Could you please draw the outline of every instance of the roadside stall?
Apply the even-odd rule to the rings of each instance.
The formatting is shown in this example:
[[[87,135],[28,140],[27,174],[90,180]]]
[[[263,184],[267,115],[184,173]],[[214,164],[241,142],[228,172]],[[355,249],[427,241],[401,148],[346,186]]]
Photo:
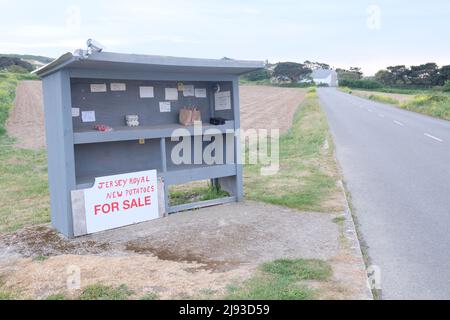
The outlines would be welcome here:
[[[240,126],[239,112],[239,75],[263,68],[263,62],[165,57],[101,52],[101,50],[78,51],[73,54],[67,53],[36,72],[43,79],[49,182],[51,202],[51,219],[54,227],[68,237],[74,237],[158,218],[178,211],[242,200],[243,195],[242,168],[239,160],[241,155],[238,130]],[[209,179],[229,193],[228,197],[207,201],[203,201],[172,206],[169,202],[168,186]]]

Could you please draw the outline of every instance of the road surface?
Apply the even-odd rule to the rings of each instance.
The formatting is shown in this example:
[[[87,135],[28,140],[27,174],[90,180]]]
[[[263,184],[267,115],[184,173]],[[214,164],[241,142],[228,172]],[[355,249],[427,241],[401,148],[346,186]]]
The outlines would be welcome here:
[[[337,156],[343,171],[359,223],[363,239],[367,246],[371,263],[379,267],[381,272],[382,299],[450,299],[450,122],[410,112],[350,95],[331,88],[323,88],[318,90],[321,103],[327,114],[336,147]]]

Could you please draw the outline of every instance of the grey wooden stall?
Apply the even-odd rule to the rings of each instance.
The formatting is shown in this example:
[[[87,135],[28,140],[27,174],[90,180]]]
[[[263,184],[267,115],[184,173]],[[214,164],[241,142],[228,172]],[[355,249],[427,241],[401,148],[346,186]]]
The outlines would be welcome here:
[[[227,129],[240,129],[239,86],[239,75],[260,69],[264,64],[258,61],[248,61],[183,58],[98,52],[87,56],[67,53],[36,72],[43,79],[49,182],[51,201],[51,219],[54,227],[68,237],[74,237],[71,201],[71,190],[89,188],[97,177],[155,169],[164,182],[166,212],[171,213],[192,208],[212,205],[241,200],[243,196],[242,167],[236,160],[241,156],[239,134],[233,134],[234,144],[234,162],[223,164],[189,164],[176,165],[171,161],[170,152],[176,142],[170,140],[175,128],[187,128],[195,140],[194,128],[178,125],[179,109],[187,105],[195,105],[202,111],[203,131],[195,134],[204,135],[206,130],[212,127],[227,135]],[[225,198],[176,206],[169,206],[168,186],[206,179],[220,183],[230,196]],[[180,96],[179,100],[173,102],[171,112],[160,114],[158,104],[164,100],[164,88],[176,86],[181,83],[207,89],[207,99],[199,99]],[[93,123],[83,123],[79,117],[73,117],[72,108],[78,108],[81,112],[93,109],[96,113],[96,123],[106,124],[114,129],[110,132],[100,132],[93,130]],[[218,84],[222,91],[231,91],[232,110],[215,111],[214,91]],[[125,127],[124,114],[137,114],[140,118],[140,126],[133,128]],[[139,86],[154,86],[154,99],[139,99]],[[107,84],[108,92],[92,94],[89,89],[91,84]],[[110,91],[110,83],[126,83],[127,91]],[[220,117],[227,120],[224,125],[213,126],[209,124],[210,117]]]

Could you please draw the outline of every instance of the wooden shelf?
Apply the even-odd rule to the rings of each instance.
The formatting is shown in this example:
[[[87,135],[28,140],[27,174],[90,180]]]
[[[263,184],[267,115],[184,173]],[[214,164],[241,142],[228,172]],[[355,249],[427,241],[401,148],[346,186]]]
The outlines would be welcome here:
[[[207,180],[237,175],[237,166],[234,164],[225,164],[223,165],[183,165],[178,168],[177,167],[173,167],[166,172],[158,171],[158,177],[162,177],[167,184],[181,184],[193,181]],[[76,178],[77,182],[77,189],[86,189],[92,187],[95,181],[96,176],[80,176]],[[98,177],[113,175],[122,173],[99,173]]]
[[[75,131],[73,135],[74,144],[84,144],[133,140],[172,137],[176,129],[185,129],[174,136],[199,135],[208,135],[215,134],[207,130],[214,129],[218,130],[222,133],[226,133],[226,130],[234,130],[234,121],[227,121],[225,125],[220,125],[202,124],[202,132],[198,133],[194,131],[194,126],[185,126],[177,124],[148,126],[130,127],[125,127],[127,126],[113,128],[113,131],[107,132],[100,132],[93,129],[84,129],[79,131]]]

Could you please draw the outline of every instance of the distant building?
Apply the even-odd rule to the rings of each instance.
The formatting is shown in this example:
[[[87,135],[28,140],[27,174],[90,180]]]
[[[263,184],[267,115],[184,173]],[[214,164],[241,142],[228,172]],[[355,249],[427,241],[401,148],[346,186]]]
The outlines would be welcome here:
[[[310,76],[316,85],[327,85],[331,87],[336,87],[338,84],[337,74],[335,70],[329,69],[316,69],[318,70],[313,70],[313,71]]]

